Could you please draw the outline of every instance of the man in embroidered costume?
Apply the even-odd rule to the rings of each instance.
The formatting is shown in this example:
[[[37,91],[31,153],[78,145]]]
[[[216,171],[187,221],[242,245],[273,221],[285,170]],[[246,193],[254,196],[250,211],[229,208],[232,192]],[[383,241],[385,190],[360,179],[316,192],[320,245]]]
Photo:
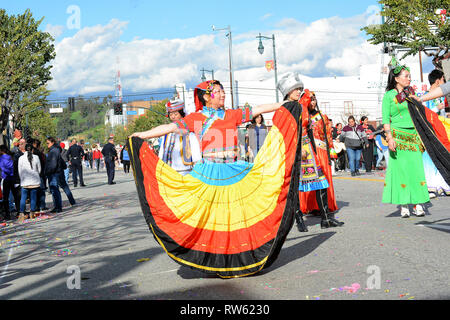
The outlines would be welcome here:
[[[133,169],[142,210],[151,231],[158,242],[172,259],[183,265],[225,278],[240,277],[256,273],[270,266],[276,259],[293,224],[293,215],[298,205],[298,183],[300,151],[299,109],[298,102],[281,104],[277,103],[229,110],[224,109],[225,93],[219,81],[214,80],[200,83],[194,91],[196,111],[173,123],[157,127],[145,132],[135,133],[129,140]],[[193,132],[199,138],[202,157],[189,174],[182,176],[158,158],[143,139],[155,138],[174,132],[182,133]],[[238,160],[237,147],[237,127],[260,113],[276,111],[273,120],[273,126],[253,163]]]
[[[312,136],[311,140],[321,168],[325,176],[329,187],[312,191],[300,192],[300,199],[301,211],[305,213],[311,212],[315,210],[319,210],[322,217],[321,227],[324,228],[342,226],[344,223],[335,219],[334,212],[338,210],[332,178],[331,161],[330,151],[333,147],[332,132],[332,126],[326,115],[320,112],[315,94],[311,96],[311,102],[308,107],[310,122],[310,131],[309,135]]]
[[[300,99],[304,86],[298,73],[289,73],[282,77],[278,84],[278,88],[281,92],[285,100],[294,101],[299,101],[299,106],[301,110],[302,140],[302,151],[301,166],[299,188],[299,206],[295,216],[297,227],[300,232],[307,232],[308,230],[303,220],[303,212],[308,212],[307,208],[305,204],[308,199],[302,195],[308,192],[313,192],[313,198],[311,201],[316,204],[315,207],[319,208],[322,216],[321,227],[324,228],[340,226],[344,223],[335,220],[329,213],[327,195],[327,190],[329,183],[323,171],[320,161],[317,156],[314,138],[312,131],[310,115],[309,116],[308,107],[311,103],[313,96],[307,89]]]
[[[194,133],[184,134],[170,133],[160,138],[159,145],[160,146],[159,153],[159,158],[162,160],[182,175],[188,174],[192,169],[195,163],[202,159],[201,158],[200,147],[197,138]],[[178,121],[185,117],[184,104],[182,100],[175,99],[167,102],[166,107],[167,115],[172,122]]]
[[[429,201],[429,195],[425,175],[422,154],[426,149],[430,157],[446,182],[450,181],[450,158],[448,150],[443,142],[441,137],[437,136],[438,130],[427,120],[426,109],[419,103],[409,97],[414,95],[410,87],[411,78],[409,68],[399,64],[395,57],[391,61],[391,69],[382,106],[383,123],[390,152],[388,168],[386,174],[382,202],[401,205],[401,215],[404,219],[410,216],[408,205],[414,205],[414,214],[424,217],[425,213],[422,204]]]

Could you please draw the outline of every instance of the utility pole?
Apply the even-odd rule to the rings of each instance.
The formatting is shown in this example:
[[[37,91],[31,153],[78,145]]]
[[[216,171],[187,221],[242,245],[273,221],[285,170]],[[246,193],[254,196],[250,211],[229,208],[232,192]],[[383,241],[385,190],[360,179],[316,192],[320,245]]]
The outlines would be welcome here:
[[[228,33],[225,35],[228,37],[229,45],[229,61],[230,81],[230,86],[232,105],[233,110],[234,108],[234,92],[233,88],[234,78],[233,72],[232,55],[232,35],[231,28],[228,24],[228,28],[216,29],[214,25],[212,27],[212,31],[228,30]]]

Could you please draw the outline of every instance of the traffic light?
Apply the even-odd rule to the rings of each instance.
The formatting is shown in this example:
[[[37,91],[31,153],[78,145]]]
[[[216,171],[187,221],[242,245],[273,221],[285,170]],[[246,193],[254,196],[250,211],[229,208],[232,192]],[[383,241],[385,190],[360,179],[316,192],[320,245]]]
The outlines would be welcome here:
[[[69,97],[68,100],[69,111],[72,112],[76,111],[75,110],[75,98],[73,97]]]
[[[114,115],[123,115],[123,107],[122,103],[114,103]]]

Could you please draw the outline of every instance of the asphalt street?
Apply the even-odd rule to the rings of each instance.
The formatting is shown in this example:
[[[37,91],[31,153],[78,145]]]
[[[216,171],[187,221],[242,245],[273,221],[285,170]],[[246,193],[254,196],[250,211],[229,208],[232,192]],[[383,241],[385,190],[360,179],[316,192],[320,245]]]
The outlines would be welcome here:
[[[179,265],[169,258],[153,238],[144,219],[138,200],[132,173],[126,174],[118,169],[116,173],[116,185],[106,185],[106,171],[98,173],[84,169],[86,188],[71,188],[78,204],[72,208],[63,193],[64,209],[60,214],[40,216],[37,220],[0,226],[0,300],[41,299],[96,300],[122,299],[189,300],[231,299],[236,300],[413,300],[450,299],[449,267],[450,245],[450,199],[443,197],[431,201],[427,206],[427,216],[402,219],[396,205],[381,204],[383,177],[381,172],[354,178],[347,173],[336,174],[334,182],[340,209],[336,216],[346,224],[339,228],[321,229],[319,217],[306,217],[309,233],[299,233],[294,225],[276,262],[269,268],[251,277],[223,280]],[[47,201],[50,206],[51,196],[47,195]]]

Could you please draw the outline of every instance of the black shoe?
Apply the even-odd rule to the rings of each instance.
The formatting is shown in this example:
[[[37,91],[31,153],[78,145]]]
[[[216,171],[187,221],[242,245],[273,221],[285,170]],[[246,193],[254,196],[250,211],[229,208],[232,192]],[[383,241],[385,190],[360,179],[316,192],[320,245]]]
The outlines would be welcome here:
[[[344,224],[334,219],[322,219],[321,222],[321,228],[324,229],[332,227],[338,227],[343,225]]]
[[[335,214],[333,213],[328,213],[327,215],[329,220],[330,220],[336,223],[340,226],[344,225],[344,222],[340,221],[339,222],[336,218],[335,220]]]
[[[51,210],[50,213],[61,213],[62,211],[62,209],[57,209],[55,208]]]
[[[73,188],[74,186],[74,188],[77,187],[77,184],[74,184]]]
[[[301,232],[308,232],[307,226],[305,224],[303,218],[303,214],[299,211],[298,210],[295,214],[295,218],[297,226],[298,231]]]
[[[86,187],[86,185],[84,184],[79,185],[82,187]]]
[[[358,170],[355,172],[356,176],[360,176],[361,174]]]
[[[356,176],[356,172],[351,172],[351,176]]]
[[[112,185],[116,184],[116,182],[112,182],[107,184]]]

